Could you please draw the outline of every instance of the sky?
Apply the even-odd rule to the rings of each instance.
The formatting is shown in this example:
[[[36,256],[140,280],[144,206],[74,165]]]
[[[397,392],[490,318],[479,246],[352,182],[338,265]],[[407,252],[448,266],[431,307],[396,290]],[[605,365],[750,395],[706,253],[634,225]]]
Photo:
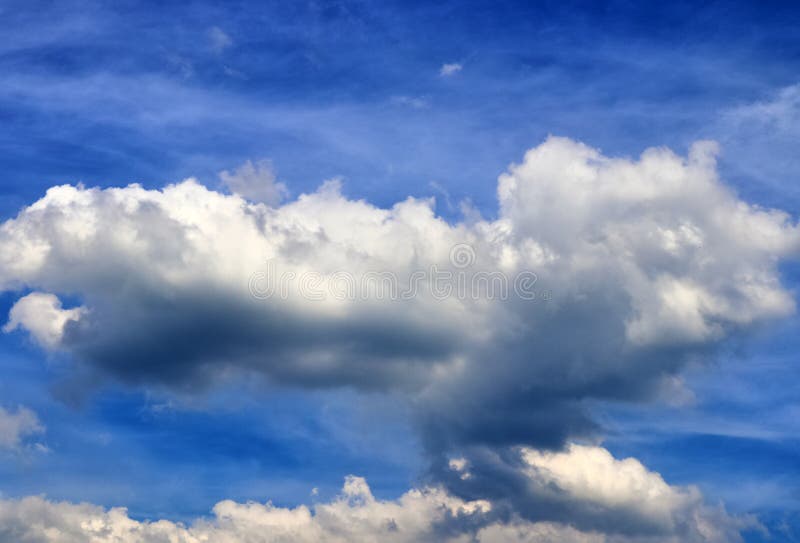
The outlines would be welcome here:
[[[0,462],[0,541],[85,541],[91,528],[97,541],[269,541],[287,540],[483,541],[800,541],[800,395],[797,384],[800,180],[800,9],[791,3],[467,2],[20,2],[0,1]],[[472,280],[481,272],[511,278],[510,296],[436,294],[429,273],[408,299],[366,295],[316,300],[311,291],[331,292],[336,278],[388,272],[407,287],[414,272],[435,269]],[[279,274],[298,276],[285,293],[266,289]],[[533,277],[531,297],[519,291]]]

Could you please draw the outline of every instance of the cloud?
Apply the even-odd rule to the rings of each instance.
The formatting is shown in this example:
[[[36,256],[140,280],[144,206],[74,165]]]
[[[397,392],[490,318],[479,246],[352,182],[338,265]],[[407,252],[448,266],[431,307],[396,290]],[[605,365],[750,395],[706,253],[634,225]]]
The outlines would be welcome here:
[[[759,527],[752,519],[732,517],[723,510],[705,507],[696,490],[667,486],[657,474],[647,471],[636,460],[615,461],[603,448],[572,448],[563,459],[557,455],[532,457],[529,467],[541,471],[531,474],[532,485],[537,477],[546,477],[554,490],[562,485],[578,499],[601,508],[619,506],[619,500],[630,500],[630,505],[666,523],[662,533],[637,536],[581,530],[567,523],[528,521],[517,516],[503,517],[497,514],[492,503],[485,500],[464,501],[437,487],[412,489],[396,500],[376,500],[364,479],[352,476],[347,478],[339,496],[330,501],[309,507],[283,508],[267,503],[238,503],[227,500],[216,504],[211,519],[198,519],[187,526],[166,520],[135,521],[121,508],[105,509],[91,505],[48,501],[40,497],[29,497],[18,500],[0,500],[0,542],[25,540],[34,543],[66,543],[87,541],[124,543],[136,541],[141,543],[218,541],[234,543],[383,541],[400,543],[451,542],[477,541],[487,543],[615,542],[619,543],[652,542],[741,542],[740,531]],[[559,462],[579,462],[578,474],[562,469]],[[608,491],[620,489],[619,495]],[[599,474],[591,468],[600,468]]]
[[[220,28],[215,26],[210,28],[207,35],[212,49],[216,54],[220,54],[233,45],[233,42],[229,35]]]
[[[78,321],[85,312],[85,308],[62,309],[61,301],[54,295],[40,292],[34,292],[19,299],[13,306],[9,314],[9,320],[3,328],[3,332],[8,332],[21,328],[26,329],[35,339],[40,344],[50,349],[56,349],[62,340],[65,325],[72,321]]]
[[[452,76],[460,72],[463,68],[462,64],[458,63],[446,63],[441,66],[439,73],[441,77],[447,77]]]
[[[26,439],[32,436],[43,433],[45,429],[34,412],[27,408],[21,406],[17,408],[16,412],[12,412],[0,407],[0,449],[11,450],[15,451],[20,449]]]
[[[461,499],[489,499],[528,520],[564,520],[571,507],[531,490],[522,447],[556,450],[572,439],[591,439],[602,432],[588,407],[593,399],[646,403],[658,397],[687,363],[707,360],[722,341],[794,312],[794,298],[780,283],[779,263],[798,254],[799,229],[785,212],[757,207],[739,199],[717,176],[714,143],[698,142],[684,158],[664,148],[647,149],[637,160],[606,157],[597,150],[565,138],[550,137],[498,178],[498,218],[451,224],[434,214],[433,200],[409,198],[385,209],[343,196],[335,180],[280,206],[210,190],[190,179],[155,191],[136,186],[104,189],[59,185],[0,227],[0,290],[32,289],[45,310],[33,316],[22,310],[33,301],[19,300],[8,326],[26,328],[45,348],[67,351],[80,371],[126,382],[197,392],[231,376],[246,374],[300,387],[338,387],[395,392],[408,400],[431,463],[429,476]],[[364,277],[389,281],[412,296],[377,296],[374,281],[365,287]],[[613,517],[631,533],[658,529],[638,515]],[[251,163],[228,179],[275,179]],[[470,476],[463,478],[449,468],[452,457],[468,462]],[[51,295],[78,298],[81,309],[62,309]],[[606,521],[584,513],[582,529],[607,528]],[[358,282],[356,295],[336,296],[351,278]],[[450,290],[441,290],[431,271],[451,277]],[[507,290],[490,291],[490,281],[510,279]],[[464,285],[483,285],[468,295]]]
[[[264,160],[254,163],[248,160],[233,172],[225,171],[220,172],[219,176],[224,185],[232,192],[254,202],[260,202],[269,205],[277,205],[288,196],[288,189],[284,183],[278,182],[271,162]]]
[[[672,534],[684,532],[684,537],[691,541],[693,531],[702,532],[702,524],[697,517],[708,517],[707,522],[720,512],[704,507],[699,491],[693,487],[674,487],[667,484],[658,473],[648,471],[638,460],[631,458],[616,460],[607,450],[600,447],[571,444],[564,452],[543,452],[527,449],[522,450],[523,470],[528,479],[527,491],[534,500],[550,503],[550,507],[557,508],[560,502],[564,510],[565,520],[569,519],[574,525],[607,531]]]
[[[784,130],[794,130],[800,108],[800,83],[778,89],[773,95],[767,99],[748,104],[741,105],[730,110],[725,114],[729,119],[739,123],[756,123],[764,125],[771,125],[773,129]]]
[[[713,146],[698,143],[686,159],[663,149],[648,149],[638,161],[607,158],[585,145],[553,137],[532,151],[499,180],[499,219],[452,225],[434,215],[431,201],[410,198],[387,209],[344,198],[335,182],[274,209],[236,194],[241,189],[254,200],[273,199],[280,191],[268,166],[249,163],[221,177],[235,195],[219,194],[190,180],[156,191],[134,186],[102,190],[60,185],[0,227],[0,289],[31,288],[38,292],[18,301],[7,327],[25,327],[48,348],[60,347],[112,374],[146,380],[190,381],[201,373],[239,366],[302,385],[411,386],[418,393],[465,385],[469,375],[491,372],[534,390],[549,388],[542,401],[588,396],[637,395],[649,383],[677,370],[685,354],[701,352],[730,333],[793,311],[794,299],[780,285],[776,262],[797,252],[798,230],[785,213],[748,206],[720,183],[714,169]],[[553,299],[536,301],[479,297],[436,296],[427,282],[408,300],[377,299],[337,300],[330,295],[338,271],[358,277],[375,270],[392,272],[406,285],[414,272],[435,266],[452,274],[461,270],[450,261],[451,249],[466,243],[476,259],[465,273],[535,271],[538,287],[552,292]],[[253,276],[260,271],[282,276],[319,273],[326,300],[310,300],[298,280],[288,283],[285,295],[259,301],[251,292]],[[85,308],[62,310],[52,295],[76,292]],[[499,361],[494,371],[481,362],[487,359]]]

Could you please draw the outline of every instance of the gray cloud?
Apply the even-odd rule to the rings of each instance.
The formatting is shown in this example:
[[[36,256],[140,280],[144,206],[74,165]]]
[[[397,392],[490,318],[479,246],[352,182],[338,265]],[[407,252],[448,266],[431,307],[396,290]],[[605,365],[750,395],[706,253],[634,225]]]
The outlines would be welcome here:
[[[260,202],[270,205],[277,205],[288,196],[288,189],[284,183],[278,182],[271,162],[264,160],[254,163],[248,160],[233,172],[225,171],[220,172],[220,178],[225,186],[234,193],[255,202]]]

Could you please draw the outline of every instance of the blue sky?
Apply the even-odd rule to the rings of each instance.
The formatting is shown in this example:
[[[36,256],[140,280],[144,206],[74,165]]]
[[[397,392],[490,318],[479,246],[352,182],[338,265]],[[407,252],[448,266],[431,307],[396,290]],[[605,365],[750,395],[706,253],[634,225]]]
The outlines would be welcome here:
[[[344,196],[386,208],[408,197],[436,197],[436,213],[452,224],[463,219],[461,202],[468,201],[487,219],[497,218],[496,178],[551,134],[581,141],[608,156],[636,159],[646,148],[664,146],[684,156],[694,140],[714,139],[722,145],[717,171],[745,202],[782,209],[796,219],[800,211],[797,147],[800,135],[800,9],[790,3],[613,3],[549,2],[274,2],[268,3],[10,2],[0,4],[0,217],[10,220],[55,185],[80,183],[104,188],[139,183],[151,190],[192,176],[211,190],[226,191],[218,172],[265,159],[293,198],[315,190],[326,179],[341,178]],[[46,431],[0,458],[0,491],[7,498],[44,494],[50,499],[128,507],[132,517],[188,520],[205,514],[221,499],[266,501],[291,506],[334,497],[347,474],[364,475],[377,497],[390,500],[430,477],[425,446],[401,393],[357,390],[358,386],[295,386],[237,378],[198,394],[152,382],[120,379],[87,386],[70,353],[46,353],[22,331],[0,335],[0,397],[6,409],[21,405],[34,410]],[[797,317],[790,316],[726,338],[702,364],[686,366],[679,375],[691,392],[689,400],[635,404],[603,398],[592,408],[603,426],[604,444],[616,457],[633,456],[674,485],[697,484],[709,503],[723,502],[732,514],[756,513],[776,541],[800,541],[800,464]],[[800,283],[797,266],[788,259],[779,268],[784,287],[793,294]],[[4,315],[34,284],[3,292],[0,311]],[[67,307],[81,304],[82,292],[59,292]]]

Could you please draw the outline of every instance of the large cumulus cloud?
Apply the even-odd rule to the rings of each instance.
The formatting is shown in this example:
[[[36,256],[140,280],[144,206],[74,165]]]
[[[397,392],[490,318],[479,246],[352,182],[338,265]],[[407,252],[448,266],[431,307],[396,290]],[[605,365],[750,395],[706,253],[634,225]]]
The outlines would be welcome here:
[[[531,522],[517,516],[503,517],[496,515],[492,502],[484,500],[465,501],[436,486],[410,490],[397,500],[383,501],[373,496],[365,480],[358,477],[348,477],[340,495],[330,502],[316,504],[312,507],[281,508],[268,503],[238,503],[224,500],[214,507],[212,518],[198,519],[188,526],[164,520],[142,522],[131,519],[123,508],[105,509],[87,504],[48,501],[40,497],[30,497],[19,500],[0,500],[0,542],[66,543],[91,541],[95,543],[197,543],[205,541],[244,543],[378,541],[400,543],[448,542],[515,543],[637,543],[699,542],[714,543],[741,541],[740,531],[759,527],[752,519],[732,517],[722,509],[704,506],[696,489],[668,486],[658,474],[650,472],[633,459],[617,461],[602,448],[573,446],[568,452],[553,455],[524,450],[530,485],[548,486],[550,492],[560,491],[587,508],[628,508],[664,529],[657,535],[636,536],[581,530],[564,522]]]
[[[722,340],[794,311],[794,298],[780,285],[779,263],[797,252],[800,234],[788,214],[743,203],[717,176],[714,143],[698,142],[684,158],[666,149],[648,149],[637,160],[605,157],[597,150],[565,138],[551,138],[529,152],[498,179],[498,217],[451,224],[436,216],[432,201],[410,198],[387,209],[344,197],[337,181],[276,207],[209,190],[191,179],[156,191],[133,185],[123,188],[56,187],[0,227],[0,289],[21,291],[6,329],[24,328],[47,349],[66,351],[83,371],[129,382],[195,390],[244,371],[282,383],[310,387],[348,386],[368,390],[394,390],[409,399],[431,460],[430,475],[463,500],[487,499],[530,522],[567,518],[580,530],[605,530],[619,522],[627,535],[669,533],[670,527],[615,509],[575,508],[531,484],[523,447],[557,449],[573,438],[591,438],[599,431],[586,405],[593,400],[648,401],[676,383],[674,376],[690,361],[706,358]],[[391,273],[400,289],[416,285],[414,296],[333,296],[344,274],[349,277]],[[438,290],[431,278],[430,269],[472,283],[480,273],[486,281],[474,292]],[[487,280],[497,274],[528,279],[524,296],[510,287],[507,297],[489,290]],[[471,466],[469,478],[450,469],[454,457]],[[279,277],[295,278],[271,292],[264,281]],[[70,308],[60,300],[80,300]]]

